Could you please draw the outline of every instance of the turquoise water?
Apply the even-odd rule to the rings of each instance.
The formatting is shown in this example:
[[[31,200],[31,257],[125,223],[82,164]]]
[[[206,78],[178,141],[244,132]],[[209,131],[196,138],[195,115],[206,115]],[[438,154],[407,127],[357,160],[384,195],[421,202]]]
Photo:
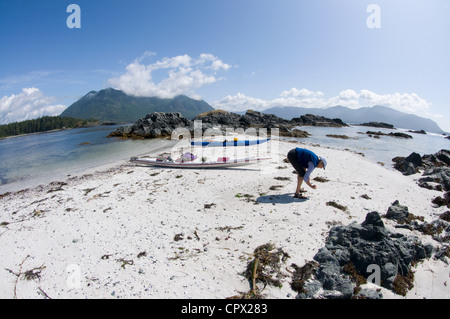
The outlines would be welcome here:
[[[0,194],[4,192],[34,186],[40,183],[45,183],[79,173],[101,166],[114,163],[121,160],[126,161],[132,156],[138,156],[166,146],[171,142],[164,139],[146,140],[122,140],[115,138],[105,138],[109,133],[115,130],[117,126],[101,126],[103,127],[84,128],[47,133],[27,135],[0,140]]]
[[[84,174],[87,170],[121,161],[128,161],[130,157],[156,152],[161,149],[174,146],[176,142],[165,139],[143,140],[133,141],[106,137],[110,132],[116,130],[116,125],[99,127],[68,130],[48,133],[28,135],[0,140],[0,194],[6,192],[30,187],[60,179],[64,179],[69,175]],[[388,169],[392,167],[392,158],[396,156],[407,156],[412,152],[416,152],[422,155],[435,153],[440,150],[450,148],[450,141],[439,135],[406,133],[414,137],[411,139],[404,139],[386,136],[382,136],[378,139],[359,133],[369,131],[380,131],[388,133],[394,130],[355,126],[340,128],[306,127],[299,127],[299,129],[307,131],[312,135],[308,138],[302,139],[296,139],[299,143],[313,144],[340,149],[348,149],[355,152],[362,153],[370,160],[376,162],[383,162]],[[351,138],[346,140],[327,137],[327,134],[345,135]]]

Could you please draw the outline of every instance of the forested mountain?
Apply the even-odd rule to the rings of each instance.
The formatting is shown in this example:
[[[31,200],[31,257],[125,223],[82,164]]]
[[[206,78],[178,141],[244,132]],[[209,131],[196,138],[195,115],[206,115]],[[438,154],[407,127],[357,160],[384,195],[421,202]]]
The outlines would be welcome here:
[[[85,119],[94,118],[100,121],[110,121],[120,123],[134,122],[150,113],[157,112],[180,112],[185,118],[192,119],[197,115],[204,112],[214,110],[209,104],[202,100],[195,100],[183,95],[177,96],[171,99],[164,99],[156,97],[137,97],[128,95],[122,91],[109,88],[97,92],[92,91],[70,106],[60,116],[68,116]]]

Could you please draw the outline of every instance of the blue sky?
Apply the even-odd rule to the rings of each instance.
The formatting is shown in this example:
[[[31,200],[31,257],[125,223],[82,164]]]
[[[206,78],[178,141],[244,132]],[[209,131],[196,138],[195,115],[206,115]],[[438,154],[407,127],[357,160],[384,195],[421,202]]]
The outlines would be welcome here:
[[[250,108],[261,110],[269,107],[283,105],[310,107],[326,107],[339,104],[354,108],[379,104],[433,119],[446,131],[450,131],[450,0],[308,0],[134,0],[124,1],[72,0],[68,1],[0,0],[0,123],[58,113],[91,90],[114,87],[135,95],[157,95],[166,97],[181,94],[203,99],[215,107],[235,111]],[[72,12],[65,12],[71,3],[79,5],[81,28],[68,28],[66,21]],[[368,28],[367,19],[380,22],[380,28]],[[374,3],[380,11],[378,17],[367,8]]]

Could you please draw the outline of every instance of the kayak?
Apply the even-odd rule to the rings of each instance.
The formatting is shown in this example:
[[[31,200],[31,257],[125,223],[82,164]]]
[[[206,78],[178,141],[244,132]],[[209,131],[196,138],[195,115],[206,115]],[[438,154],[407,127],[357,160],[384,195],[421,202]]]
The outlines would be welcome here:
[[[227,157],[221,157],[214,161],[209,161],[205,162],[199,161],[179,161],[181,162],[173,161],[162,161],[155,158],[140,158],[132,157],[130,161],[137,164],[162,167],[175,168],[219,168],[236,167],[259,163],[260,161],[269,160],[270,157],[257,158],[253,158],[231,159]]]
[[[191,145],[195,146],[212,147],[218,147],[237,146],[245,146],[256,145],[264,143],[270,140],[270,139],[247,140],[241,140],[233,139],[235,140],[214,141],[193,141],[192,140]]]

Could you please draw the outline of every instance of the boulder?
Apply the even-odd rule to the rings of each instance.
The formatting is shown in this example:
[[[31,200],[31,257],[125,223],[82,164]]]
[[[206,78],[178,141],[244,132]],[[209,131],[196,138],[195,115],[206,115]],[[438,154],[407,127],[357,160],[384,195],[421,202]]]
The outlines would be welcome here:
[[[359,125],[363,126],[375,127],[380,128],[395,129],[394,125],[385,123],[383,122],[370,122],[361,124]]]
[[[356,284],[350,280],[352,275],[367,278],[371,273],[369,269],[374,265],[380,269],[380,280],[381,286],[393,290],[394,282],[398,275],[406,276],[409,272],[411,264],[416,261],[431,257],[432,250],[428,245],[424,245],[415,237],[409,237],[405,235],[392,232],[386,229],[378,212],[369,212],[362,224],[353,223],[346,226],[335,226],[330,231],[325,244],[314,256],[314,260],[318,265],[314,272],[314,277],[304,285],[304,291],[298,294],[297,298],[310,298],[313,293],[315,298],[349,298],[353,296],[353,289]],[[381,296],[372,292],[367,291],[360,297],[380,298]],[[347,272],[349,268],[353,270],[353,275]],[[317,287],[320,283],[322,290]],[[317,291],[321,291],[319,297]]]
[[[160,112],[156,112],[147,115],[146,117],[138,120],[133,126],[121,127],[107,136],[110,137],[135,138],[154,138],[170,136],[175,128],[185,127],[192,131],[193,127],[193,122],[185,118],[178,112],[166,113]]]
[[[305,114],[307,115],[303,115],[298,118],[293,118],[290,122],[291,124],[301,126],[313,126],[334,127],[340,127],[349,126],[340,119],[331,119],[321,116],[319,116],[311,114]]]
[[[409,207],[400,205],[398,200],[396,200],[388,209],[387,213],[386,214],[386,218],[395,220],[400,221],[405,220],[408,218],[409,212],[408,208]]]

